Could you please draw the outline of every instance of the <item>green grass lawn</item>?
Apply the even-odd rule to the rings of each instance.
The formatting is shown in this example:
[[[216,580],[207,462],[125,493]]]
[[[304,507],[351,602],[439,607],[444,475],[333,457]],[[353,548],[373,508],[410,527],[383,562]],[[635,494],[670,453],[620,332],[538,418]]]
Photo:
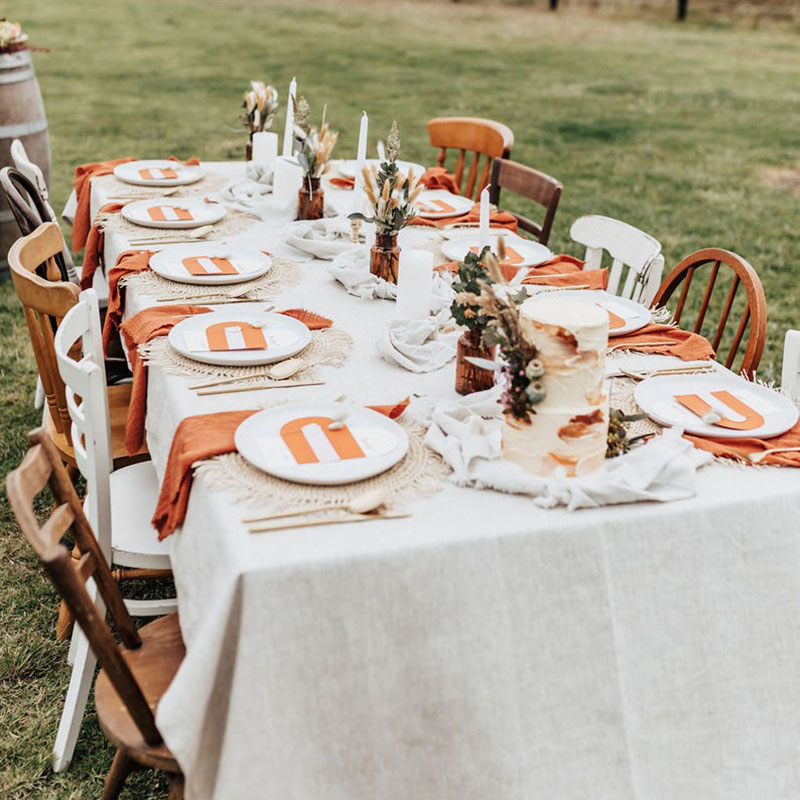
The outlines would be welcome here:
[[[746,257],[761,274],[769,302],[769,339],[760,374],[769,379],[778,375],[785,328],[800,327],[799,278],[800,63],[797,37],[790,27],[758,31],[648,23],[571,13],[550,14],[530,8],[430,2],[365,3],[180,0],[69,0],[7,0],[2,13],[22,21],[34,44],[52,49],[35,60],[50,123],[55,205],[64,204],[76,163],[117,156],[197,155],[204,159],[241,158],[246,137],[236,129],[241,93],[253,77],[275,84],[283,94],[293,74],[317,113],[327,103],[328,120],[340,130],[339,155],[354,156],[359,112],[368,109],[373,137],[398,119],[407,159],[432,161],[424,124],[430,116],[456,114],[487,116],[503,121],[516,132],[515,158],[557,176],[566,185],[550,245],[557,250],[578,253],[567,237],[570,224],[578,214],[599,213],[621,218],[653,234],[663,245],[668,267],[703,245],[726,247]],[[14,526],[4,498],[0,536],[0,796],[6,798],[97,798],[112,754],[91,714],[87,719],[72,769],[59,777],[49,772],[49,754],[67,681],[66,646],[53,642],[56,602]],[[7,282],[0,285],[0,402],[2,406],[2,474],[18,463],[24,450],[24,431],[37,424],[32,405],[34,374],[20,309]],[[161,797],[165,788],[147,773],[132,780],[127,798]]]

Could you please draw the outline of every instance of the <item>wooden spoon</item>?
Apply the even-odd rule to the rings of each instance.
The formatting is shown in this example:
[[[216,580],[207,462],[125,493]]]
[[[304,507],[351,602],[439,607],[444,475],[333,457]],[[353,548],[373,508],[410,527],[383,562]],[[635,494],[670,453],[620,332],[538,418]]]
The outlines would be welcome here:
[[[299,358],[290,358],[277,363],[256,374],[232,377],[214,380],[192,385],[189,388],[193,390],[208,388],[241,381],[253,378],[270,378],[276,380],[283,380],[288,379],[307,366],[307,362],[303,359]]]

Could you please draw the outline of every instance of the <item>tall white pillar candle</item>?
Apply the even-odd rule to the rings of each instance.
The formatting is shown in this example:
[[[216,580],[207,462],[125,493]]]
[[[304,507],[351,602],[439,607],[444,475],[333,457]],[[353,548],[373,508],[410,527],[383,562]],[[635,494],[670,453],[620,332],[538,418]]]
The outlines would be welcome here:
[[[433,262],[433,253],[429,251],[416,249],[402,249],[399,256],[396,313],[398,319],[424,319],[430,315],[431,305]]]
[[[294,101],[296,98],[297,85],[296,78],[293,77],[289,89],[289,94],[288,98],[282,155],[286,157],[291,157],[293,153],[293,138],[294,116]]]
[[[490,187],[488,186],[482,190],[480,199],[479,234],[479,248],[481,252],[489,243],[489,195]]]
[[[278,134],[273,132],[264,131],[254,133],[253,138],[252,158],[253,162],[266,165],[273,164],[278,154]]]
[[[364,111],[361,118],[357,151],[357,161],[362,162],[366,159],[368,132],[368,119],[366,111]]]
[[[298,193],[303,183],[303,171],[296,159],[282,156],[275,161],[273,177],[273,197],[277,206],[283,209],[298,205]]]

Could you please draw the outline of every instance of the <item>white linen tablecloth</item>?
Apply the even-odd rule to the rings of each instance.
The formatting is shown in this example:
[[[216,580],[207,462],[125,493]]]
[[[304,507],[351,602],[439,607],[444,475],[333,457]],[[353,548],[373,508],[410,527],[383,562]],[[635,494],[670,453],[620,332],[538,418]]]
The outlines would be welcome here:
[[[250,510],[196,478],[184,527],[170,539],[186,658],[158,711],[158,725],[187,776],[188,799],[277,798],[281,800],[624,800],[770,800],[800,796],[800,549],[800,473],[796,470],[712,465],[698,472],[698,497],[669,504],[643,504],[570,512],[537,508],[531,499],[446,485],[440,493],[408,504],[413,517],[374,525],[335,526],[250,536],[240,519]],[[374,344],[393,313],[393,302],[353,298],[327,274],[325,262],[309,261],[283,243],[283,227],[292,215],[278,214],[232,240],[302,261],[303,283],[279,296],[278,307],[304,306],[331,317],[356,339],[353,353],[343,369],[320,368],[326,386],[197,398],[187,379],[149,368],[147,440],[157,470],[161,475],[176,425],[188,415],[310,397],[330,399],[345,393],[356,402],[394,402],[412,392],[453,399],[454,364],[432,373],[412,374],[381,359]],[[106,237],[106,264],[112,264],[127,242],[115,233]],[[131,287],[127,293],[127,316],[154,302]],[[402,238],[416,245],[431,233],[409,230]],[[94,191],[93,209],[104,202]]]

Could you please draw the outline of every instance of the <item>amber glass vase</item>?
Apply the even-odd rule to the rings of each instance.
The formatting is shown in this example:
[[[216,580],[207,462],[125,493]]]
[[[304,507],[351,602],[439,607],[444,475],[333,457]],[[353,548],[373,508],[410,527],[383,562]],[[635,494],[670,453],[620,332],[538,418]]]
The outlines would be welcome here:
[[[322,218],[324,214],[324,190],[320,189],[320,179],[306,177],[298,193],[298,203],[297,220],[317,220]]]
[[[397,283],[400,249],[397,244],[397,233],[391,234],[376,234],[375,242],[371,249],[370,269],[371,273],[391,283]]]
[[[461,335],[458,341],[457,352],[455,388],[458,393],[464,395],[491,388],[495,383],[495,371],[479,367],[466,360],[467,356],[491,360],[495,358],[496,347],[489,348],[482,345],[480,331],[468,330]]]

